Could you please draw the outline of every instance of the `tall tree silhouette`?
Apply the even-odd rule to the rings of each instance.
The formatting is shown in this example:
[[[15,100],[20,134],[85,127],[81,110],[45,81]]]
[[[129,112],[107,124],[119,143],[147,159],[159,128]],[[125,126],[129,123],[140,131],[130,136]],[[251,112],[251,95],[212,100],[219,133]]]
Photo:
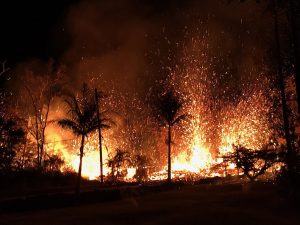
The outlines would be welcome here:
[[[289,171],[293,169],[294,165],[294,156],[295,152],[293,148],[292,140],[292,136],[290,132],[291,128],[289,118],[289,109],[287,101],[285,82],[284,65],[282,49],[280,37],[280,29],[279,25],[280,19],[280,10],[284,9],[288,9],[291,18],[289,18],[290,20],[292,31],[293,45],[295,61],[295,70],[296,90],[297,94],[298,112],[299,110],[299,97],[300,93],[299,78],[299,70],[298,66],[299,59],[297,58],[298,54],[297,44],[298,40],[296,38],[297,33],[296,30],[296,22],[295,11],[294,7],[295,5],[293,0],[286,1],[282,0],[267,0],[267,6],[266,11],[270,11],[273,18],[274,34],[274,44],[275,50],[274,50],[276,62],[276,71],[277,75],[276,80],[277,81],[280,94],[283,122],[284,134],[286,141],[287,154],[286,159],[286,163]],[[244,2],[247,0],[240,0],[240,2]]]
[[[277,64],[277,70],[278,80],[281,98],[283,121],[287,150],[287,157],[286,161],[288,169],[290,172],[293,168],[293,158],[294,153],[292,145],[292,140],[290,132],[289,116],[288,111],[288,107],[286,98],[285,85],[283,70],[281,51],[281,47],[280,42],[278,24],[278,11],[277,1],[275,0],[273,2],[274,29],[275,37],[276,54]]]
[[[262,175],[271,167],[276,163],[281,162],[282,156],[279,152],[274,150],[272,145],[268,145],[264,146],[260,149],[255,150],[244,147],[240,145],[232,146],[234,151],[224,156],[223,157],[225,163],[234,163],[237,169],[242,171],[245,176],[251,181],[254,181],[258,177]]]
[[[82,167],[82,159],[84,154],[84,150],[85,138],[89,134],[96,130],[99,126],[99,123],[97,115],[97,105],[95,101],[94,95],[92,90],[90,90],[86,84],[83,84],[82,93],[81,91],[81,96],[78,96],[73,93],[68,94],[65,100],[68,110],[68,117],[64,119],[59,120],[58,123],[61,127],[71,130],[76,136],[81,137],[80,153],[79,156],[80,157],[76,187],[75,191],[78,194],[80,190],[81,177]],[[100,119],[100,125],[102,128],[109,127],[104,121]]]
[[[29,100],[25,103],[28,108],[30,120],[29,132],[35,140],[36,144],[37,152],[37,165],[38,169],[42,169],[44,157],[45,155],[46,129],[50,123],[55,122],[49,120],[50,109],[54,98],[60,95],[62,90],[63,82],[62,74],[60,70],[54,73],[53,72],[50,64],[48,71],[44,74],[36,74],[31,71],[27,73],[23,79],[23,85],[25,89],[28,94]],[[22,96],[23,100],[28,100]],[[32,103],[28,105],[28,101]]]
[[[19,120],[16,118],[12,119],[12,118],[7,119],[3,117],[0,117],[0,172],[9,172],[12,168],[13,161],[16,155],[16,151],[18,146],[20,143],[25,141],[25,133],[24,131],[17,122]]]
[[[174,90],[170,90],[165,93],[159,96],[157,102],[156,106],[157,114],[159,121],[162,125],[167,126],[168,130],[168,137],[167,141],[168,147],[168,182],[171,182],[171,149],[172,139],[171,130],[174,125],[178,124],[186,118],[187,114],[180,114],[180,110],[181,111],[183,106],[183,102],[180,98],[175,92]]]
[[[97,88],[95,88],[95,102],[97,111],[95,112],[97,113],[98,129],[99,148],[100,164],[100,180],[102,184],[103,182],[103,157],[102,134],[102,128],[108,128],[111,127],[107,124],[113,124],[114,122],[109,118],[105,118],[105,115],[107,111],[102,110],[101,103],[100,105],[99,99],[104,98],[104,96],[103,92],[97,90]]]
[[[299,42],[300,34],[299,36],[300,16],[300,5],[299,1],[291,0],[289,0],[289,11],[288,9],[289,14],[289,18],[291,29],[292,38],[293,44],[293,49],[294,63],[295,71],[296,89],[297,95],[298,113],[298,117],[300,114],[300,47]]]

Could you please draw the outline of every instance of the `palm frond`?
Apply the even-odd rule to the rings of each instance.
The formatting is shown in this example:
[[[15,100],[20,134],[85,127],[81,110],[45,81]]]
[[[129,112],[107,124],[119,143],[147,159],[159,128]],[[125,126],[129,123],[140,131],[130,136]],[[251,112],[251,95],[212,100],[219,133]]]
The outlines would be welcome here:
[[[177,119],[177,116],[180,112],[182,108],[184,103],[178,94],[172,89],[160,95],[159,94],[157,101],[155,105],[156,109],[156,114],[157,119],[161,122],[164,121],[164,123],[171,124]]]
[[[171,123],[172,127],[173,125],[181,123],[183,120],[187,120],[186,119],[188,115],[189,114],[183,114],[179,116]]]
[[[66,97],[65,102],[68,108],[68,117],[64,119],[59,121],[59,125],[64,128],[66,128],[72,131],[76,134],[79,134],[87,136],[90,133],[96,130],[99,126],[99,121],[97,115],[97,105],[94,96],[94,92],[85,84],[84,84],[81,92],[81,96],[76,96],[72,93],[69,93]],[[109,128],[114,122],[109,119],[100,117],[100,128]]]
[[[76,124],[73,120],[67,119],[62,119],[58,121],[59,126],[61,126],[63,128],[71,130],[74,134],[79,135],[81,135],[83,132],[83,130],[79,127],[77,123]]]
[[[112,119],[108,118],[100,118],[101,127],[103,125],[111,127],[111,126],[115,126],[116,124]]]

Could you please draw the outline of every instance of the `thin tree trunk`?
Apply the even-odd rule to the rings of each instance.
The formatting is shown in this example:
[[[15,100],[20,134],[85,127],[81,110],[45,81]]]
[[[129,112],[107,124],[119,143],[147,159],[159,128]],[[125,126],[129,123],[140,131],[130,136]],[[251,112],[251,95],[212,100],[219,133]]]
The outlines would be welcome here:
[[[290,125],[289,127],[288,109],[286,100],[285,89],[283,74],[282,70],[281,49],[279,38],[278,23],[278,18],[276,2],[275,0],[274,13],[274,24],[275,38],[276,48],[277,64],[277,68],[281,98],[282,108],[284,127],[285,136],[287,149],[287,162],[288,170],[291,171],[292,167],[292,162],[291,164],[292,156],[292,149],[291,138],[289,130]]]
[[[79,194],[80,190],[81,178],[82,166],[82,162],[84,147],[84,135],[82,135],[81,145],[80,150],[80,157],[79,166],[77,179],[76,188],[75,190],[76,194]]]
[[[172,178],[171,175],[171,126],[172,125],[168,124],[168,182],[170,183]]]
[[[45,117],[43,122],[42,117],[40,120],[41,128],[40,128],[42,132],[41,131],[41,136],[40,153],[40,165],[43,169],[43,161],[45,154],[44,149],[45,151],[44,147],[45,143],[45,131],[47,126],[48,118],[50,107],[50,100],[47,104],[47,107]]]
[[[24,145],[23,148],[22,157],[21,164],[21,168],[24,169],[25,168],[24,163],[25,165],[25,155],[27,147],[27,140],[26,140]]]
[[[34,110],[35,122],[35,126],[34,135],[36,140],[37,146],[37,168],[40,169],[40,150],[39,141],[38,124],[38,113],[36,100],[34,98],[29,88],[26,84],[24,86],[28,93],[31,99],[33,106]]]
[[[290,20],[292,32],[293,47],[293,51],[295,60],[294,64],[295,66],[295,75],[296,87],[297,97],[298,111],[298,115],[300,115],[300,58],[298,46],[298,38],[297,27],[294,8],[295,7],[294,0],[289,0],[289,4],[290,18],[291,16]]]
[[[33,98],[33,97],[29,91],[31,97],[35,113],[35,135],[37,146],[37,168],[40,169],[40,152],[39,135],[38,118],[38,112],[36,104]]]
[[[95,98],[97,107],[97,111],[98,127],[99,143],[100,162],[100,180],[102,184],[103,182],[103,163],[102,146],[102,136],[101,131],[100,114],[99,109],[100,105],[99,107],[98,96],[98,92],[96,88],[95,91]]]
[[[35,132],[36,134],[37,150],[37,168],[40,169],[40,150],[39,139],[38,128],[37,115],[35,115],[36,119],[36,126],[35,130],[36,128]]]
[[[43,160],[44,156],[43,158],[44,154],[44,137],[41,138],[40,151],[40,166],[42,170],[43,168]]]

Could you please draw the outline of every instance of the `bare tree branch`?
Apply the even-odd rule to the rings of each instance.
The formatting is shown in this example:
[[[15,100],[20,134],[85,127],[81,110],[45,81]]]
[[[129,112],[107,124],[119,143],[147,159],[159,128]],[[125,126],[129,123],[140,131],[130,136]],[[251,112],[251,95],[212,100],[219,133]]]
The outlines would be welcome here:
[[[6,73],[8,71],[9,71],[10,68],[9,68],[5,66],[6,62],[7,61],[5,61],[1,63],[2,65],[2,71],[0,73],[0,77]]]

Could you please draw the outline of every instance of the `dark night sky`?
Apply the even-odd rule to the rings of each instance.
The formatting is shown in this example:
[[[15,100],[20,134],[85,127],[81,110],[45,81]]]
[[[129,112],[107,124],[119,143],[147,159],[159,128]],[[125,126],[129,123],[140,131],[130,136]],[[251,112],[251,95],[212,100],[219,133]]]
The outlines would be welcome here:
[[[230,71],[233,78],[239,77],[242,72],[248,76],[252,76],[252,65],[256,65],[255,56],[262,54],[260,50],[264,40],[258,43],[258,37],[261,37],[261,30],[266,30],[261,23],[257,24],[254,15],[261,21],[258,5],[251,1],[241,5],[238,0],[232,4],[228,5],[226,0],[214,0],[208,1],[188,0],[184,1],[178,0],[117,0],[113,1],[87,0],[60,0],[26,1],[8,0],[2,2],[0,15],[1,27],[0,61],[7,60],[10,68],[17,68],[15,74],[23,74],[27,66],[31,71],[40,67],[36,66],[32,67],[30,63],[31,59],[41,59],[44,63],[53,57],[59,65],[67,65],[67,74],[71,80],[80,84],[83,79],[90,80],[99,74],[103,75],[104,80],[111,80],[116,84],[125,84],[120,87],[131,91],[133,86],[139,87],[143,90],[156,80],[164,77],[170,72],[168,68],[173,68],[178,64],[183,64],[183,48],[192,48],[193,40],[197,39],[201,40],[205,35],[209,34],[209,38],[204,39],[203,45],[210,47],[205,53],[212,60],[206,64],[215,66],[209,70],[215,70],[222,78],[222,74],[226,75],[225,80],[229,81],[225,72]],[[197,45],[194,50],[201,49]],[[235,84],[236,79],[232,79]],[[141,81],[145,83],[141,86]]]
[[[210,72],[215,71],[220,81],[221,88],[236,84],[240,80],[251,81],[259,71],[265,55],[272,42],[272,26],[268,25],[269,14],[262,12],[263,4],[257,4],[253,1],[247,1],[241,4],[238,0],[229,5],[227,0],[134,0],[117,0],[113,1],[89,0],[56,0],[30,1],[7,0],[2,2],[0,17],[1,24],[0,61],[7,60],[9,67],[14,68],[15,77],[20,77],[26,69],[37,70],[44,65],[30,64],[37,59],[41,59],[45,65],[50,58],[55,58],[56,65],[64,65],[67,69],[66,74],[77,86],[84,80],[90,80],[101,75],[104,80],[110,80],[126,91],[139,88],[143,91],[147,89],[155,80],[162,79],[171,72],[169,68],[175,68],[178,64],[184,71],[186,56],[184,52],[194,51],[194,56],[199,65],[192,65],[197,67],[206,66]],[[205,61],[200,61],[196,54],[205,54]],[[199,46],[195,46],[195,39],[199,41]]]
[[[45,0],[41,1],[33,0],[24,1],[14,0],[7,0],[5,1],[1,1],[1,6],[0,21],[1,25],[0,48],[0,61],[7,60],[11,63],[15,63],[32,58],[37,58],[47,60],[49,57],[56,58],[60,57],[66,49],[68,49],[71,39],[70,35],[65,31],[65,18],[71,7],[81,1],[77,0]],[[183,5],[184,3],[177,0],[173,1],[167,0],[163,1],[157,0],[148,1],[148,0],[138,1],[137,2],[150,6],[155,13],[167,10],[170,5]],[[122,5],[128,1],[116,1]]]
[[[35,58],[47,59],[49,56],[54,57],[58,56],[67,48],[68,42],[68,35],[63,30],[63,18],[66,13],[68,8],[73,4],[77,2],[77,0],[59,0],[53,1],[49,0],[37,1],[30,0],[28,1],[9,0],[5,1],[1,1],[1,11],[0,15],[1,27],[1,33],[0,60],[8,60],[10,63],[20,61],[30,57]],[[57,39],[61,40],[58,43]]]

